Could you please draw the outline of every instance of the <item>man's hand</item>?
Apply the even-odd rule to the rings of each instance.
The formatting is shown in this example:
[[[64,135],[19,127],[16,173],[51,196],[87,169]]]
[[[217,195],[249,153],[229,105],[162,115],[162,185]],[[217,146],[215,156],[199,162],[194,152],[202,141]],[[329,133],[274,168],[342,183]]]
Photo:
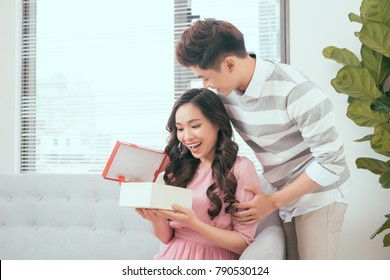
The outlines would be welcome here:
[[[253,199],[249,201],[245,202],[238,203],[234,203],[233,206],[237,208],[238,212],[234,213],[233,216],[234,219],[244,225],[249,225],[257,223],[265,218],[276,209],[270,195],[266,194],[260,189],[256,187],[250,186],[245,186],[244,189],[251,192],[255,195]]]

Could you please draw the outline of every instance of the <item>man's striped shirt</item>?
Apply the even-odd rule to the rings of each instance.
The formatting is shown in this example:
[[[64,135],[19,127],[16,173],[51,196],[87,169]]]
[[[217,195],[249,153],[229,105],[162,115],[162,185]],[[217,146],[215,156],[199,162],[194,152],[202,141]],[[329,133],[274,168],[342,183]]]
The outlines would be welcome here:
[[[227,96],[221,96],[233,124],[236,130],[254,152],[264,171],[263,175],[271,184],[275,190],[279,190],[306,170],[309,177],[321,186],[317,192],[338,188],[349,178],[349,171],[346,162],[343,144],[334,126],[334,117],[332,105],[327,95],[298,71],[289,65],[274,63],[257,58],[255,71],[251,81],[244,94],[234,92]]]

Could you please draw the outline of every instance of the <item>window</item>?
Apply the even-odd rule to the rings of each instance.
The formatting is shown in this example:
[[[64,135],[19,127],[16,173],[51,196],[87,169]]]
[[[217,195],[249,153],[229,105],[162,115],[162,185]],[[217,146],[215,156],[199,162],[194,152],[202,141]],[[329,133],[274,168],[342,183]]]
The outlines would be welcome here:
[[[210,17],[229,20],[242,30],[245,36],[248,50],[254,51],[261,56],[276,61],[285,61],[283,50],[285,44],[283,8],[285,1],[271,0],[214,0],[128,1],[124,0],[102,1],[82,0],[23,0],[22,72],[21,117],[21,173],[101,173],[116,141],[121,140],[163,150],[168,134],[164,128],[175,98],[191,86],[198,85],[193,73],[177,64],[174,55],[174,42],[193,19]],[[236,136],[241,152],[256,161],[244,143]]]

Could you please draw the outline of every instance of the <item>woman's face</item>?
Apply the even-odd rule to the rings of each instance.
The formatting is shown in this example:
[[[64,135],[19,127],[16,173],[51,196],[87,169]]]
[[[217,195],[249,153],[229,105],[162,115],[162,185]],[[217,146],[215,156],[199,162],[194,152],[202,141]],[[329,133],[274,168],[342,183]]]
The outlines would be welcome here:
[[[215,158],[215,152],[218,133],[218,127],[205,117],[199,108],[191,103],[188,103],[181,106],[177,111],[175,116],[176,122],[178,140],[190,150],[193,156],[201,161],[200,168],[210,167]]]

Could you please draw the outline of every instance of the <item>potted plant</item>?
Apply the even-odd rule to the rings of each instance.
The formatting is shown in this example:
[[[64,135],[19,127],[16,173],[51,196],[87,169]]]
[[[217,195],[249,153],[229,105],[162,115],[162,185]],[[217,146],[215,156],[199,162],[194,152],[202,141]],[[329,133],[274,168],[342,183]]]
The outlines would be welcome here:
[[[336,92],[348,95],[348,106],[346,115],[357,125],[372,128],[372,134],[363,137],[354,141],[361,142],[369,142],[372,149],[377,153],[379,158],[360,157],[355,160],[357,168],[368,170],[379,176],[379,182],[382,188],[390,189],[390,81],[390,0],[363,0],[360,7],[360,16],[350,12],[349,19],[353,22],[361,23],[361,30],[354,34],[361,41],[360,59],[352,52],[345,48],[341,49],[333,46],[326,47],[323,51],[324,57],[335,61],[343,65],[335,77],[330,81]],[[390,213],[385,215],[386,221],[372,234],[371,239],[381,232],[386,231],[383,241],[383,247],[390,246]]]

